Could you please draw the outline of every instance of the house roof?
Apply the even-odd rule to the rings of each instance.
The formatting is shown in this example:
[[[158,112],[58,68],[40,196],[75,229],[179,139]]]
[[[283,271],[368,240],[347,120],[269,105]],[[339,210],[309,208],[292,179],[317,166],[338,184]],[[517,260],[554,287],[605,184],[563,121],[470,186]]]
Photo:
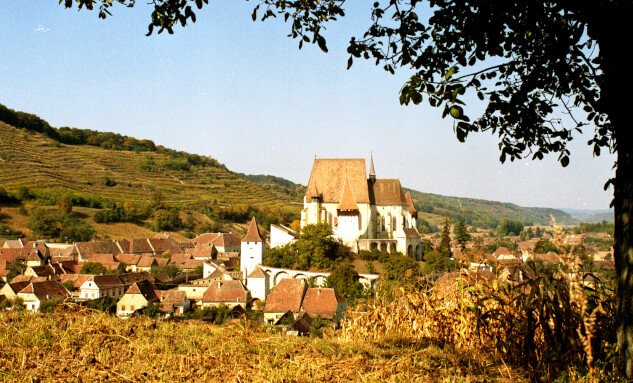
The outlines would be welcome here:
[[[85,282],[93,277],[92,275],[82,274],[64,274],[60,276],[60,282],[63,283],[67,281],[71,281],[73,282],[76,289],[81,287]]]
[[[154,250],[150,244],[149,240],[145,238],[146,239],[132,239],[131,243],[130,244],[130,253],[135,253],[139,254],[148,253],[154,253]]]
[[[142,256],[139,260],[136,265],[138,267],[151,267],[155,265],[157,265],[156,258],[155,258],[151,256]]]
[[[169,237],[165,238],[159,238],[153,237],[155,238],[149,238],[148,241],[151,245],[155,252],[162,254],[166,252],[171,251],[175,248],[179,248],[178,243],[174,240]]]
[[[124,285],[120,279],[117,274],[105,274],[103,275],[93,276],[92,279],[99,289],[117,287],[123,287]]]
[[[64,299],[70,295],[68,291],[58,281],[46,280],[48,281],[36,282],[32,282],[18,293],[27,294],[31,293],[35,295],[40,301],[43,300],[58,298],[56,299]]]
[[[420,238],[421,236],[417,229],[415,228],[405,228],[403,229],[406,238]]]
[[[272,228],[270,229],[275,228],[288,234],[294,236],[296,235],[296,232],[293,230],[283,225],[279,224],[280,225],[275,224],[271,224],[270,227]]]
[[[369,187],[370,199],[373,204],[382,206],[401,205],[408,205],[407,201],[399,180],[395,179],[378,179],[373,183],[369,182]]]
[[[177,290],[167,290],[165,291],[157,291],[160,301],[160,311],[165,312],[172,312],[174,306],[184,306],[186,301],[186,292]]]
[[[350,187],[353,193],[356,203],[370,203],[366,168],[364,159],[315,159],[306,191],[307,202],[311,202],[313,198],[321,198],[324,203],[339,203],[346,178],[349,178]]]
[[[290,311],[295,313],[300,311],[302,302],[307,288],[307,282],[303,279],[286,278],[279,281],[279,282],[267,297],[264,310],[266,312],[283,312]]]
[[[349,182],[349,178],[346,176],[345,180],[340,199],[339,205],[337,206],[337,210],[348,211],[359,210],[358,206],[355,201],[354,195]]]
[[[198,258],[213,258],[214,253],[217,251],[212,243],[204,244],[200,243],[195,246],[196,247],[185,249],[186,254]]]
[[[10,263],[13,262],[18,259],[24,259],[22,256],[22,248],[0,248],[0,259],[6,260],[6,261]]]
[[[119,262],[124,263],[127,265],[136,265],[140,259],[141,258],[141,254],[136,254],[122,253],[124,254],[119,254],[115,257]]]
[[[220,234],[221,233],[204,233],[191,240],[195,244],[201,244],[210,243],[216,239]]]
[[[117,262],[114,255],[110,253],[106,254],[96,253],[89,258],[89,262],[106,264],[111,263]]]
[[[266,278],[267,275],[265,274],[261,268],[256,266],[252,272],[246,277],[249,278]]]
[[[333,289],[329,288],[308,288],[305,294],[302,305],[303,310],[313,317],[318,316],[325,319],[332,319],[335,315],[339,304],[345,302],[343,298]]]
[[[406,195],[405,193],[405,198],[409,207],[409,213],[411,213],[412,214],[417,212],[417,210],[415,208],[411,195],[409,191],[407,191]]]
[[[242,242],[262,242],[262,241],[258,227],[256,222],[255,217],[253,217],[249,225],[249,227],[246,234],[242,240]]]
[[[202,300],[204,302],[247,302],[249,293],[240,280],[217,280],[211,282],[209,286],[204,292]]]
[[[142,280],[134,283],[127,291],[126,294],[141,294],[146,300],[151,301],[158,300],[157,291],[156,287],[150,282],[146,280]]]

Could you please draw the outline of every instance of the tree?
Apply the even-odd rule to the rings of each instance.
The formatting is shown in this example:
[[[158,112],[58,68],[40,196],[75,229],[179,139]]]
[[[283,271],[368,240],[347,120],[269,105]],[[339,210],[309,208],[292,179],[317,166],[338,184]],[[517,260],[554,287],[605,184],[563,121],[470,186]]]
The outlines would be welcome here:
[[[461,218],[457,223],[454,229],[455,234],[458,242],[459,243],[462,250],[463,252],[465,249],[465,245],[471,238],[470,234],[468,233],[467,228],[463,220]]]
[[[60,231],[60,228],[56,218],[50,210],[41,208],[36,208],[31,214],[26,226],[36,235],[45,237],[50,238],[57,238]]]
[[[107,273],[107,269],[100,263],[94,262],[85,262],[82,267],[80,271],[81,274],[98,275],[106,274]]]
[[[341,263],[343,264],[336,265],[326,280],[326,287],[332,288],[340,294],[351,305],[358,299],[366,296],[366,292],[364,287],[359,281],[359,275],[351,264],[347,263]]]
[[[444,226],[442,230],[441,237],[441,241],[438,249],[440,253],[446,256],[451,256],[451,249],[450,226],[450,219],[446,216]]]
[[[62,196],[57,202],[57,205],[60,210],[61,213],[65,215],[71,213],[73,205],[70,196],[66,194],[66,195]]]
[[[347,50],[349,54],[348,68],[356,58],[372,59],[390,73],[401,67],[415,72],[401,89],[400,102],[405,105],[421,103],[425,96],[429,106],[440,108],[444,117],[450,117],[458,140],[464,141],[469,133],[484,131],[498,136],[502,162],[527,157],[542,159],[549,153],[556,154],[562,166],[568,166],[570,153],[566,145],[588,124],[595,130],[589,142],[597,156],[605,149],[616,154],[615,177],[604,186],[614,186],[615,233],[614,256],[618,278],[616,318],[620,369],[629,379],[633,378],[633,232],[633,147],[628,129],[628,98],[621,96],[623,90],[633,89],[633,77],[628,75],[628,61],[623,53],[623,38],[630,35],[628,20],[633,11],[632,0],[562,1],[511,0],[506,2],[442,0],[420,1],[391,0],[385,3],[375,2],[371,15],[372,23],[361,38],[352,37]],[[278,15],[290,24],[292,38],[299,38],[299,46],[311,42],[326,52],[325,25],[344,17],[344,0],[318,1],[261,0],[252,13],[253,21],[263,12],[262,21]],[[154,0],[148,35],[156,29],[173,33],[173,26],[197,20],[191,4],[200,9],[209,0]],[[80,8],[99,8],[99,17],[106,18],[113,3],[134,6],[135,0],[75,0]],[[465,99],[475,94],[484,108],[481,116],[471,121],[464,109]],[[569,116],[570,123],[560,120],[556,114],[561,110]],[[74,0],[64,0],[65,7],[72,7]]]
[[[503,219],[500,223],[497,229],[499,236],[518,236],[523,230],[524,226],[522,222],[513,220]]]

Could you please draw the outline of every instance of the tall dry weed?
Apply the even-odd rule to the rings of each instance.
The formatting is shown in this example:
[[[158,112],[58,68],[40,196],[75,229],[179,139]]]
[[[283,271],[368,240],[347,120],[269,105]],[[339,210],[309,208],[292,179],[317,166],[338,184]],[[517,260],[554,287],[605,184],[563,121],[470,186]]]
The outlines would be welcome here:
[[[398,339],[413,342],[430,341],[439,344],[450,344],[458,349],[475,353],[486,353],[492,357],[499,357],[513,365],[526,367],[534,381],[550,381],[564,377],[572,380],[597,381],[613,377],[611,356],[615,337],[613,321],[614,291],[609,285],[589,285],[584,282],[579,260],[572,249],[565,252],[565,238],[557,228],[555,241],[563,251],[562,262],[558,267],[548,267],[539,262],[528,261],[519,269],[521,278],[517,281],[486,280],[466,271],[452,274],[450,288],[437,285],[430,289],[399,290],[384,293],[361,309],[352,312],[342,326],[340,338],[347,341],[384,342],[390,339]]]

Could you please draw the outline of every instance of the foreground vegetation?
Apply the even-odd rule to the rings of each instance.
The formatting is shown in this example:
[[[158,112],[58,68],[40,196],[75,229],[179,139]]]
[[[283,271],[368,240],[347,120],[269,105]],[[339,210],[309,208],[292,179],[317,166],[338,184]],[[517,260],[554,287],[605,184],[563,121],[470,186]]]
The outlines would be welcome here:
[[[196,321],[179,322],[154,320],[143,317],[137,317],[124,321],[93,310],[63,307],[52,313],[35,315],[23,312],[0,312],[0,379],[6,382],[99,380],[120,381],[220,381],[230,382],[247,381],[284,382],[363,381],[431,381],[446,382],[461,381],[465,378],[472,382],[495,381],[509,382],[526,381],[523,370],[505,366],[500,360],[484,359],[482,355],[471,355],[428,342],[414,344],[395,339],[386,339],[381,343],[373,343],[342,341],[328,334],[322,339],[290,337],[270,334],[244,324],[218,326]]]

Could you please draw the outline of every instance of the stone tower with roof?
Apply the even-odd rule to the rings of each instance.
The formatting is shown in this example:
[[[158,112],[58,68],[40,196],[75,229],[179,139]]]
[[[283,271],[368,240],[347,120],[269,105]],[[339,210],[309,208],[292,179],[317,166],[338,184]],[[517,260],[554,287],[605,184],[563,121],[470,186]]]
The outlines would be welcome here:
[[[254,271],[257,265],[261,265],[263,262],[264,246],[255,218],[253,217],[250,223],[246,234],[241,241],[241,255],[240,268],[244,273],[245,279],[253,271]]]
[[[354,251],[378,249],[388,251],[397,251],[416,259],[421,259],[423,249],[420,235],[416,228],[417,213],[409,192],[405,194],[398,179],[377,179],[372,156],[368,175],[364,159],[315,159],[304,199],[304,208],[301,214],[301,228],[309,224],[326,223],[331,226],[335,237],[339,238]]]

